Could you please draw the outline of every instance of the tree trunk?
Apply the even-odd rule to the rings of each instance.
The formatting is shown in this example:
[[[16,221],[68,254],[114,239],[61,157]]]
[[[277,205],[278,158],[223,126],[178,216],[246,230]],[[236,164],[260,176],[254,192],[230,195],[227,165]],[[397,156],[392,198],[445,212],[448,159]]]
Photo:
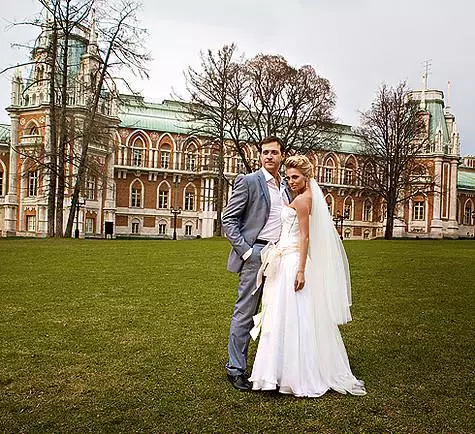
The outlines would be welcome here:
[[[387,205],[387,215],[386,219],[385,236],[384,236],[386,240],[391,240],[393,236],[394,220],[394,213],[396,205],[395,201],[389,201]]]
[[[55,84],[57,49],[57,38],[58,36],[56,22],[54,19],[53,26],[51,52],[51,71],[49,87],[50,107],[49,119],[50,125],[50,155],[49,166],[48,201],[47,210],[48,216],[47,229],[49,237],[55,237],[55,223],[56,209],[55,205],[56,199],[57,175],[57,136],[56,107],[55,92],[56,88]]]
[[[56,237],[63,237],[63,224],[64,202],[66,184],[65,181],[65,155],[68,136],[67,115],[68,89],[68,62],[69,40],[69,2],[67,2],[66,11],[66,15],[64,37],[62,56],[61,87],[61,107],[59,127],[60,135],[58,150],[58,178],[56,198]]]

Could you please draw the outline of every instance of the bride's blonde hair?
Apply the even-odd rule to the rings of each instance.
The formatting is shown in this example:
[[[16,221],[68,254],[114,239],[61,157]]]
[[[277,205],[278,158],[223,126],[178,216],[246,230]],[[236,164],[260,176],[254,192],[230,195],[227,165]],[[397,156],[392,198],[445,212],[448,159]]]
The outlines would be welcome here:
[[[302,155],[294,155],[287,158],[284,163],[286,169],[293,168],[297,169],[302,172],[304,176],[310,179],[314,177],[314,166],[306,156]]]

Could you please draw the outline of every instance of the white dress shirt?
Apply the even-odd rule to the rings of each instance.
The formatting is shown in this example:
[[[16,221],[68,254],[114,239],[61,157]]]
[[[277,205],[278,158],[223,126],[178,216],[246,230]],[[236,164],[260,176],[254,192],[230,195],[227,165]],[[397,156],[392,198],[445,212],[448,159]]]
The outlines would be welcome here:
[[[280,237],[282,223],[281,222],[281,216],[282,206],[284,205],[285,189],[282,184],[278,185],[275,179],[265,168],[261,168],[265,178],[269,192],[270,198],[270,207],[269,218],[259,234],[257,238],[260,239],[276,243]],[[252,247],[242,256],[243,260],[247,260],[252,253]]]

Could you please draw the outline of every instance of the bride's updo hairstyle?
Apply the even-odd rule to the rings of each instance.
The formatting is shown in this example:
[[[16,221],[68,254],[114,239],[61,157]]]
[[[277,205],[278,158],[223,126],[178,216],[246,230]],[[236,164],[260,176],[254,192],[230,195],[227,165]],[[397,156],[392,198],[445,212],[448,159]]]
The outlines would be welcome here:
[[[293,168],[298,169],[306,178],[310,179],[314,177],[314,168],[307,156],[301,155],[294,155],[287,158],[284,163],[286,169]]]

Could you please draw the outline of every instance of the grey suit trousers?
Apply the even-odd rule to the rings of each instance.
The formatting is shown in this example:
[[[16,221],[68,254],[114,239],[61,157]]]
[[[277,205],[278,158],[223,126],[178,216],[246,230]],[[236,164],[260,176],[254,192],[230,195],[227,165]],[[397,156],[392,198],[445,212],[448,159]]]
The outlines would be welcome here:
[[[255,244],[251,256],[244,263],[239,275],[239,280],[238,295],[231,321],[228,347],[229,359],[226,365],[227,372],[231,375],[239,375],[245,373],[248,348],[250,339],[250,331],[253,327],[253,316],[257,313],[262,295],[262,285],[259,289],[253,296],[252,293],[256,287],[256,281],[257,273],[261,265],[261,260],[260,253],[265,245]]]

